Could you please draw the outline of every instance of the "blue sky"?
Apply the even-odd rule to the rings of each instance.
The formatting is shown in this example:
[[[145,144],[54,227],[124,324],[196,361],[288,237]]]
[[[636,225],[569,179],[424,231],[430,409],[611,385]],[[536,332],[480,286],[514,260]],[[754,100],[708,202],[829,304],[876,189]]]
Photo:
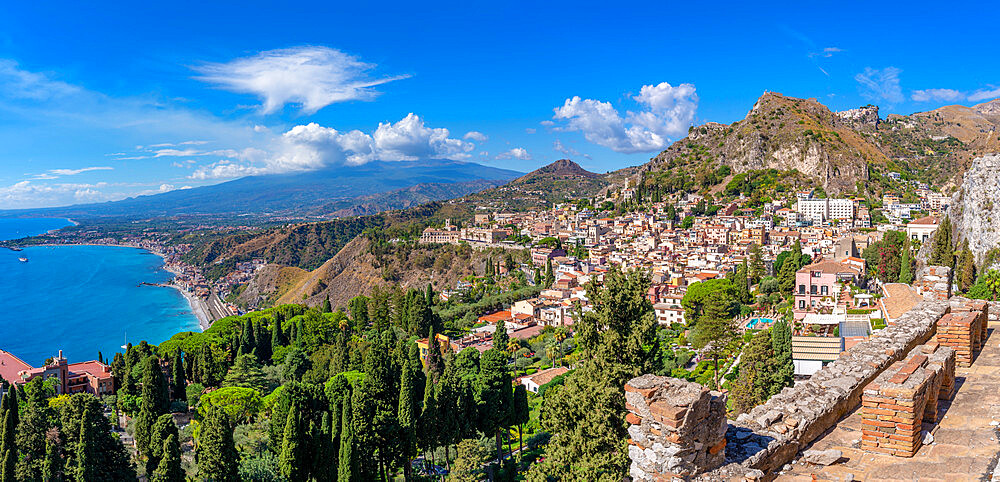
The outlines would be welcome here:
[[[995,36],[981,21],[996,18],[1000,7],[983,4],[800,2],[763,8],[734,3],[505,2],[496,5],[414,2],[336,5],[331,2],[172,2],[162,5],[106,5],[76,2],[16,2],[0,8],[0,209],[101,201],[219,182],[245,175],[340,167],[380,159],[448,158],[528,171],[559,158],[570,157],[589,169],[602,172],[645,162],[693,125],[711,121],[730,123],[743,117],[763,90],[816,98],[837,111],[875,102],[884,114],[929,110],[949,103],[971,105],[1000,96],[1000,62],[996,62]]]

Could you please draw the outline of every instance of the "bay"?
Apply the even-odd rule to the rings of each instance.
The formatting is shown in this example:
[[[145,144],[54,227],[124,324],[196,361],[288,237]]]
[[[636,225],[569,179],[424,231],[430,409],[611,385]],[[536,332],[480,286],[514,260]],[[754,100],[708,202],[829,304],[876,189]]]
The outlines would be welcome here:
[[[185,298],[174,288],[142,285],[142,283],[165,283],[174,276],[163,269],[163,259],[143,249],[108,246],[40,246],[26,248],[18,252],[0,248],[0,348],[14,354],[33,366],[40,366],[46,357],[55,356],[61,348],[70,362],[97,359],[99,351],[108,360],[126,341],[136,344],[142,339],[156,345],[180,331],[199,331],[198,322]],[[36,234],[67,225],[66,219],[60,227],[56,221],[27,220],[19,226],[0,220],[0,233],[21,232],[40,229]],[[27,262],[19,261],[19,257],[28,258]]]

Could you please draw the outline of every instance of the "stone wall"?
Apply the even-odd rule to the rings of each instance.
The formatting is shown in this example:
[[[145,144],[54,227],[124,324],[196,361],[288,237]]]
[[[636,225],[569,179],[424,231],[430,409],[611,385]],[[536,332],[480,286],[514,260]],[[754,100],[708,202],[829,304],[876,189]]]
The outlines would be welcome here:
[[[795,458],[800,451],[862,403],[865,388],[878,377],[900,380],[897,376],[904,367],[910,367],[903,385],[926,382],[920,407],[914,402],[911,418],[936,421],[938,399],[951,399],[955,385],[956,350],[934,340],[940,318],[954,310],[985,321],[998,318],[999,303],[986,303],[960,298],[948,298],[950,269],[931,266],[923,268],[918,283],[926,299],[900,317],[896,323],[874,333],[872,338],[851,347],[809,379],[784,389],[765,403],[727,423],[724,418],[725,400],[723,396],[680,380],[649,375],[630,380],[626,395],[629,404],[630,442],[629,454],[632,459],[632,475],[635,480],[666,480],[674,478],[710,481],[741,479],[745,480],[766,479]],[[715,452],[717,431],[726,428],[722,452]],[[912,423],[908,433],[903,426],[898,437],[916,436]],[[705,425],[702,431],[695,431],[690,423]],[[650,410],[652,403],[660,403],[664,409]],[[681,406],[701,408],[681,412]],[[685,399],[678,399],[676,393],[688,393]],[[681,436],[690,430],[694,438]],[[986,322],[976,326],[985,331]],[[895,403],[898,408],[908,405]]]
[[[629,441],[630,475],[634,481],[650,481],[674,478],[687,479],[718,467],[724,463],[727,425],[726,415],[726,396],[712,391],[698,384],[679,379],[652,375],[644,375],[628,381],[625,388]]]

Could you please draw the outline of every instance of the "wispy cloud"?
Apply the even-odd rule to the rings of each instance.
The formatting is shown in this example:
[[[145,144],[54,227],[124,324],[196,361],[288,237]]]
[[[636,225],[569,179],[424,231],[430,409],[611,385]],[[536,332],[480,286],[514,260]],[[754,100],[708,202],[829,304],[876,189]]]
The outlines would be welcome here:
[[[990,87],[992,88],[980,89],[972,93],[968,98],[968,100],[976,102],[984,100],[989,100],[1000,97],[1000,88],[994,88]]]
[[[817,52],[810,52],[808,55],[811,57],[820,57],[829,58],[833,56],[838,53],[844,52],[844,50],[840,48],[836,47],[824,47],[821,51]]]
[[[287,104],[299,104],[303,112],[311,114],[333,103],[357,100],[370,100],[377,96],[376,86],[409,77],[405,75],[375,78],[368,75],[377,66],[335,49],[318,46],[302,46],[293,48],[265,51],[253,56],[240,58],[224,63],[207,63],[193,68],[200,74],[197,78],[233,92],[254,95],[262,99],[261,112],[267,114],[276,112]]]
[[[583,157],[591,160],[591,156],[584,154],[573,148],[569,146],[564,145],[559,139],[553,140],[553,149],[558,152],[567,156],[572,157]]]
[[[866,67],[864,71],[855,75],[855,80],[860,84],[861,94],[864,97],[876,102],[881,101],[887,102],[891,105],[901,103],[904,99],[900,83],[899,75],[902,71],[895,67],[890,66],[883,69],[878,69]]]
[[[657,85],[645,85],[640,89],[640,93],[632,98],[642,109],[638,111],[628,111],[623,118],[611,103],[593,99],[583,99],[578,96],[567,99],[563,106],[555,108],[553,119],[566,122],[556,129],[568,131],[580,131],[588,141],[624,153],[649,152],[664,149],[673,139],[684,135],[693,121],[699,101],[694,85],[687,83],[676,86],[664,82]]]
[[[965,94],[960,91],[952,89],[935,88],[935,89],[914,90],[911,94],[911,99],[918,102],[941,101],[957,101],[965,98]]]
[[[32,177],[34,180],[50,180],[65,176],[72,176],[88,172],[95,171],[112,170],[112,167],[104,166],[97,166],[93,167],[88,167],[76,169],[51,169],[42,174],[38,174]]]

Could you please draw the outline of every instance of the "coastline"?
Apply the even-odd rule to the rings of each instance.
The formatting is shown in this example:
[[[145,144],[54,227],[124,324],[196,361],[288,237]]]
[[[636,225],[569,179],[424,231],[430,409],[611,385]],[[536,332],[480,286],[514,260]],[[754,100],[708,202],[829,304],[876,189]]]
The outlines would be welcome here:
[[[138,249],[160,257],[164,262],[162,269],[170,273],[175,276],[168,283],[160,284],[158,286],[175,289],[183,296],[188,303],[192,312],[198,320],[199,328],[203,331],[210,327],[213,321],[210,317],[208,308],[204,300],[190,293],[185,289],[174,282],[174,280],[180,273],[166,263],[166,257],[164,254],[147,249],[142,247],[117,244],[97,243],[68,243],[66,244],[41,244],[33,245],[32,247],[86,246],[112,247]]]

